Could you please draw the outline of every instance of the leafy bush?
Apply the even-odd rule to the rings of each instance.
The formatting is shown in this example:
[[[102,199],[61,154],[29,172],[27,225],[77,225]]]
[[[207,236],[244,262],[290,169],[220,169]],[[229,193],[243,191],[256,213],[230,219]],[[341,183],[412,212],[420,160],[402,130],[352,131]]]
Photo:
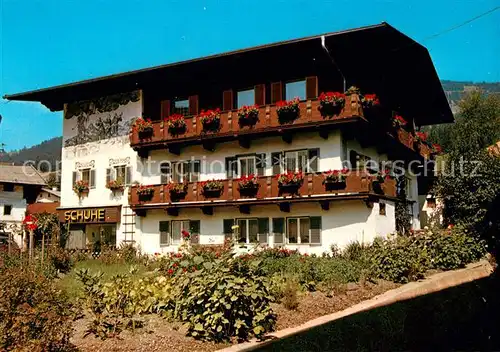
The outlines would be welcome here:
[[[350,242],[342,252],[342,257],[348,260],[358,260],[362,259],[363,256],[370,247],[370,245],[365,244],[358,241],[353,241],[355,242]]]
[[[70,337],[72,333],[72,317],[71,306],[64,295],[56,289],[51,281],[42,275],[27,268],[16,267],[18,268],[3,268],[0,272],[0,349],[4,351],[14,350],[19,351],[66,351],[75,350],[70,341]]]
[[[282,299],[281,301],[284,307],[289,310],[295,310],[298,308],[299,304],[298,298],[298,294],[297,294],[300,289],[299,284],[292,280],[288,280],[285,284],[282,290]]]
[[[72,257],[70,253],[59,247],[54,246],[49,249],[48,256],[48,261],[58,272],[65,273],[69,272],[73,266],[73,262]]]

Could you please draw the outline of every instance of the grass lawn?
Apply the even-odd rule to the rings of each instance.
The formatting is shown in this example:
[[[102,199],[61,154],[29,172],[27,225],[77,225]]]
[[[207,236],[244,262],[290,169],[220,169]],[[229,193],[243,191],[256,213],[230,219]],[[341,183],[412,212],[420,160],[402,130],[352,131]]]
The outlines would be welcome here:
[[[105,279],[110,279],[113,275],[129,273],[130,268],[130,264],[105,264],[99,260],[95,259],[90,259],[83,261],[77,262],[74,268],[58,282],[58,286],[67,293],[70,299],[76,298],[82,286],[82,284],[77,280],[76,272],[81,269],[87,269],[95,273],[102,272]],[[133,276],[141,276],[145,274],[145,269],[143,266],[137,265],[137,271]]]

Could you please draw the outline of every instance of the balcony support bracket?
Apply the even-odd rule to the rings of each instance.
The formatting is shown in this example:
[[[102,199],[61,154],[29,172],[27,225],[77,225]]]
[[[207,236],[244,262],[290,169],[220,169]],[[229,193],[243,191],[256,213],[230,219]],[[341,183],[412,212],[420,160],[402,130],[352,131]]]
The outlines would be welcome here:
[[[213,206],[203,206],[202,208],[201,206],[202,213],[205,215],[213,215]]]
[[[215,149],[216,143],[212,141],[204,141],[203,140],[202,145],[205,150],[213,152]]]
[[[323,128],[319,130],[319,136],[324,139],[327,140],[329,136],[329,130],[325,128]]]
[[[169,216],[172,216],[177,217],[179,214],[179,209],[177,208],[167,208],[166,211]]]
[[[251,139],[246,137],[242,137],[238,139],[238,140],[240,147],[247,149],[249,149],[251,145]]]
[[[251,205],[239,205],[238,207],[241,214],[250,214],[251,211],[250,206]]]
[[[135,212],[137,216],[142,217],[146,217],[146,210],[142,209],[136,209]]]
[[[330,209],[330,202],[328,201],[320,201],[320,203],[321,209],[326,211]]]
[[[179,156],[181,152],[181,148],[180,145],[169,145],[168,148],[169,152],[173,154],[178,156],[178,154]]]
[[[282,135],[282,139],[285,143],[290,144],[292,143],[293,139],[293,134],[289,132],[284,132]]]
[[[147,159],[149,155],[149,150],[142,148],[137,150],[138,156],[142,159]]]
[[[283,202],[279,203],[279,208],[281,212],[284,212],[289,213],[290,211],[290,202]]]

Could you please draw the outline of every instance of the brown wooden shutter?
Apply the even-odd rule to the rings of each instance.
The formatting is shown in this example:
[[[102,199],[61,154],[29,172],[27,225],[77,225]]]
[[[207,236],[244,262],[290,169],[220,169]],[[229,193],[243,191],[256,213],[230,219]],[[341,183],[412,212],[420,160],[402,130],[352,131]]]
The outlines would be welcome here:
[[[319,245],[321,242],[322,218],[320,217],[310,217],[310,243]]]
[[[199,109],[199,99],[198,95],[192,95],[194,96],[189,96],[188,100],[189,102],[189,115],[198,115]]]
[[[285,223],[284,225],[285,219],[283,218],[273,218],[272,221],[274,241],[274,245],[281,245],[285,244],[285,238],[284,234],[285,228]]]
[[[255,104],[259,106],[265,105],[265,84],[259,84],[254,87],[254,92]]]
[[[165,119],[169,117],[167,116],[170,116],[170,112],[171,104],[170,100],[165,100],[161,101],[161,119]]]
[[[233,90],[227,90],[223,92],[223,110],[225,111],[234,109],[233,108]]]
[[[309,76],[311,77],[306,77],[306,99],[314,99],[318,97],[318,81],[317,76]]]
[[[275,83],[271,83],[271,104],[274,104],[279,101],[282,100],[283,92],[282,86],[282,82],[273,82]]]
[[[258,218],[258,242],[262,244],[264,244],[268,243],[269,227],[269,218]]]
[[[189,222],[191,238],[191,243],[194,244],[199,244],[200,242],[200,224],[201,224],[200,220],[192,220]]]

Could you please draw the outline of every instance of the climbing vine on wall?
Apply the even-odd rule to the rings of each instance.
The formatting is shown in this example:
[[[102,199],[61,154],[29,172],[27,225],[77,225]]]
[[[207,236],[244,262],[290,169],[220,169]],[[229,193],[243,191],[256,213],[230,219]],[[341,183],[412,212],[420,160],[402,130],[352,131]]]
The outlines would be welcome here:
[[[399,200],[396,202],[395,211],[396,231],[401,234],[408,234],[411,228],[411,214],[409,210],[412,203],[407,200],[406,191],[406,179],[403,175],[396,178],[397,184],[398,194],[397,196]]]

